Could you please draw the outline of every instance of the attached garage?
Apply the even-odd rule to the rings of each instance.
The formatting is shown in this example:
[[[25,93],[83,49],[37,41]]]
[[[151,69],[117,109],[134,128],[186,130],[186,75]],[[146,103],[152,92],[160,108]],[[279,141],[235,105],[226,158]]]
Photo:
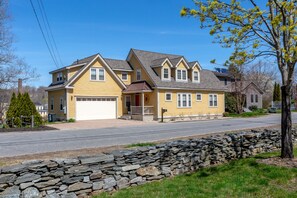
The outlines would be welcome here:
[[[116,98],[108,97],[84,98],[86,97],[77,97],[76,100],[76,120],[86,120],[107,119],[114,119],[117,117],[116,114]]]

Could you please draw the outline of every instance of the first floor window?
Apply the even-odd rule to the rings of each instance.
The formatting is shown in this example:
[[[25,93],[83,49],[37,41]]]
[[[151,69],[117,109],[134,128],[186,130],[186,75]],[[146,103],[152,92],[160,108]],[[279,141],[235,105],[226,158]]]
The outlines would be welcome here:
[[[177,93],[178,101],[177,103],[178,107],[191,107],[191,94],[185,93],[179,93],[178,95]]]
[[[128,112],[129,111],[131,103],[131,96],[125,96],[125,107],[128,108]]]
[[[54,110],[54,99],[53,96],[50,100],[50,110]]]
[[[64,109],[64,100],[61,96],[60,101],[60,111],[63,111]]]
[[[255,95],[251,94],[251,103],[254,103],[254,96]]]
[[[170,93],[166,93],[165,96],[165,101],[172,101],[172,94]]]
[[[128,80],[128,74],[125,72],[123,72],[122,75],[122,80]]]
[[[209,94],[209,106],[212,107],[217,107],[218,102],[217,101],[217,95],[215,94]]]
[[[196,96],[196,101],[202,101],[202,94],[201,93],[197,93]]]
[[[255,98],[255,102],[258,103],[258,95],[256,93]]]

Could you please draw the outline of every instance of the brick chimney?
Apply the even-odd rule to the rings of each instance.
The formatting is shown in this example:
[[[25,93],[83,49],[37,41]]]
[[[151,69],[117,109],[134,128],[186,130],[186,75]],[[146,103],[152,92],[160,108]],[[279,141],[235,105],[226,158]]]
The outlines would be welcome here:
[[[22,79],[18,79],[18,93],[22,93],[23,91],[22,83]]]

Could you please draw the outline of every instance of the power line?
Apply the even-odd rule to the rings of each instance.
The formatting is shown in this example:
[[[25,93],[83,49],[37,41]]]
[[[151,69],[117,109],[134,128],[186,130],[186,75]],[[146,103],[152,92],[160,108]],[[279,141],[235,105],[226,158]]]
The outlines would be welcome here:
[[[42,34],[43,38],[45,42],[49,52],[53,60],[53,61],[57,68],[59,67],[57,62],[56,59],[55,59],[53,54],[46,39],[45,35],[43,30],[39,19],[37,15],[37,13],[33,4],[32,0],[30,0],[31,6],[33,10],[35,17],[38,23],[39,28]]]
[[[39,4],[40,6],[41,4],[41,13],[43,13],[45,20],[49,30],[49,32],[51,36],[51,38],[53,42],[53,46],[54,46],[58,57],[60,62],[61,66],[63,66],[63,62],[62,62],[60,54],[55,41],[52,31],[47,15],[45,9],[43,2],[43,0],[38,0]]]

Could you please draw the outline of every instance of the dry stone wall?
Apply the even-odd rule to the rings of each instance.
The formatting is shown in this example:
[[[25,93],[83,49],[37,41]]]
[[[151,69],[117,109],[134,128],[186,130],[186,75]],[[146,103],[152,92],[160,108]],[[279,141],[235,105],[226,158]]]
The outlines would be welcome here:
[[[266,130],[262,131],[243,132],[235,134],[229,134],[214,136],[206,138],[174,141],[149,147],[143,147],[133,150],[119,150],[94,156],[83,156],[71,159],[55,159],[43,161],[38,160],[23,162],[22,164],[0,168],[0,198],[31,198],[36,197],[59,198],[67,198],[84,197],[105,191],[111,191],[139,185],[152,181],[196,170],[210,165],[223,163],[234,159],[243,158],[254,155],[258,153],[265,152],[280,148],[280,132],[276,130]]]

